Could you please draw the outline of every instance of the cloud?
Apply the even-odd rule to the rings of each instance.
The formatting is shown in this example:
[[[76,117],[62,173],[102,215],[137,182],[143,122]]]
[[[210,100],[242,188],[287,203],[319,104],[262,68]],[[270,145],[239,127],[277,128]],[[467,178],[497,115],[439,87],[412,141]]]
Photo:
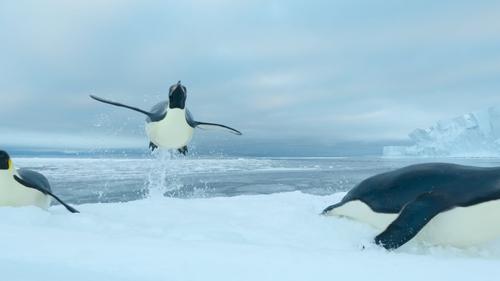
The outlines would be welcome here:
[[[124,110],[104,106],[87,98],[92,93],[147,109],[166,97],[168,86],[180,79],[188,86],[188,106],[198,120],[226,123],[247,132],[248,139],[279,142],[286,138],[321,139],[330,142],[366,140],[402,140],[413,128],[429,126],[437,119],[450,117],[500,103],[498,77],[500,73],[500,20],[497,16],[500,5],[487,1],[420,1],[416,2],[374,1],[259,1],[194,0],[185,1],[5,1],[0,4],[0,34],[4,41],[0,49],[0,94],[2,127],[0,134],[16,143],[28,143],[38,135],[42,141],[59,136],[73,146],[87,146],[83,134],[111,136],[129,140],[122,144],[134,145],[134,140],[144,138],[143,116]]]

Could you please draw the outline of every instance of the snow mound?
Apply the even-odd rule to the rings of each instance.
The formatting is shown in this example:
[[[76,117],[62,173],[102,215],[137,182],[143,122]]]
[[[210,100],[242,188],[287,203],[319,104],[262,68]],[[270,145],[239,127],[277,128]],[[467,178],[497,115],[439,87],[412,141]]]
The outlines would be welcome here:
[[[152,199],[123,203],[79,205],[81,214],[70,214],[58,205],[48,212],[35,208],[0,208],[0,264],[1,280],[107,280],[299,280],[442,280],[443,276],[448,280],[497,280],[499,273],[500,244],[494,243],[471,249],[462,249],[435,247],[430,248],[411,242],[395,252],[388,252],[370,243],[377,231],[366,225],[349,220],[318,215],[326,206],[339,200],[344,195],[316,196],[295,192],[281,194],[203,199]]]
[[[491,107],[486,110],[470,113],[448,120],[439,121],[434,125],[426,129],[417,129],[409,134],[410,139],[415,143],[411,146],[385,146],[383,152],[384,156],[413,156],[436,157],[496,157],[500,156],[500,107]]]

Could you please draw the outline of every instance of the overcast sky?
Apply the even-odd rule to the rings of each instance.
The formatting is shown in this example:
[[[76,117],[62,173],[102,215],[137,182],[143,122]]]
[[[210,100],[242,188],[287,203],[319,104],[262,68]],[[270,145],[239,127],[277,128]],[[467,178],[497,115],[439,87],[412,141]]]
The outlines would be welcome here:
[[[426,127],[438,120],[500,104],[500,1],[355,1],[257,1],[204,0],[196,1],[129,1],[121,0],[99,1],[0,1],[0,146],[33,146],[61,148],[146,147],[142,115],[104,105],[87,98],[90,93],[148,109],[157,102],[167,98],[169,86],[179,80],[189,88],[187,105],[197,120],[223,123],[244,131],[244,137],[224,136],[209,132],[197,132],[194,141],[203,144],[203,140],[238,142],[246,145],[272,143],[276,145],[299,141],[304,145],[358,142],[389,143],[405,140],[409,132],[418,127]]]

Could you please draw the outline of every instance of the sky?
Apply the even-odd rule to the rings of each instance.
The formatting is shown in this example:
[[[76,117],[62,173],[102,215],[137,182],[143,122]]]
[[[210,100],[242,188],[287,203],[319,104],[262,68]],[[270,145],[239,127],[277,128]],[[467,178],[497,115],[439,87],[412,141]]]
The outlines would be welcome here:
[[[377,149],[384,145],[405,142],[413,129],[427,127],[437,121],[500,104],[500,1],[362,1],[358,0],[340,1],[231,1],[227,0],[145,1],[110,0],[106,1],[22,1],[0,1],[0,147],[34,147],[60,149],[147,148],[143,116],[137,113],[107,106],[91,100],[88,95],[93,94],[147,109],[158,102],[167,99],[169,86],[181,79],[188,90],[187,106],[197,120],[222,123],[243,131],[243,137],[203,131],[196,132],[193,146],[201,150],[233,151],[294,153],[298,150],[317,155],[330,155],[334,151],[365,151],[367,146]]]

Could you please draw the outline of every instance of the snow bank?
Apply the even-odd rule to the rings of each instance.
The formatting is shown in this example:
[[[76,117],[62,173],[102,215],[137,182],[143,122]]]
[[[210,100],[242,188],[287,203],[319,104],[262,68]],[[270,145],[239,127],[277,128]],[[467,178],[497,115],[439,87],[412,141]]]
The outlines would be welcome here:
[[[439,121],[434,125],[426,129],[415,129],[409,136],[414,143],[412,146],[385,146],[383,152],[384,156],[415,156],[438,157],[446,156],[461,157],[496,157],[500,156],[500,107],[491,107],[486,110],[467,114],[448,120]]]
[[[366,225],[348,220],[318,215],[324,207],[339,200],[343,194],[321,197],[294,192],[281,194],[202,199],[180,199],[158,198],[124,203],[79,205],[81,214],[69,214],[61,206],[53,207],[47,212],[33,207],[23,208],[0,208],[0,280],[94,280],[328,280],[498,280],[500,251],[500,242],[471,249],[461,249],[434,247],[430,248],[412,242],[395,252],[388,252],[370,244],[377,231]],[[361,245],[366,245],[366,249],[361,251]]]

